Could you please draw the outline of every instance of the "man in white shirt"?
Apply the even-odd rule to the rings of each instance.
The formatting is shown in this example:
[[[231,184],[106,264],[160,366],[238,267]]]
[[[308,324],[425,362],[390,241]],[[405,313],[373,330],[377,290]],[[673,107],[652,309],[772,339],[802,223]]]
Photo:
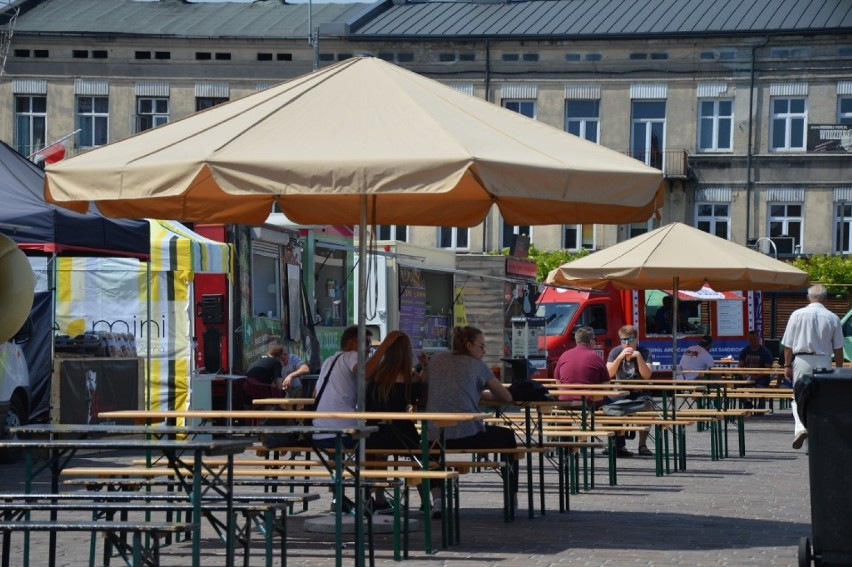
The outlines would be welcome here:
[[[843,366],[843,336],[840,318],[823,306],[828,293],[824,285],[816,284],[808,289],[809,305],[793,312],[789,319],[781,342],[784,346],[785,379],[792,379],[794,383],[803,376],[812,373],[815,368],[831,368],[833,355],[834,364],[839,368]],[[794,421],[794,439],[791,446],[795,449],[801,448],[808,434],[798,415],[797,405],[794,399],[792,406]]]
[[[693,380],[698,378],[699,373],[689,371],[704,370],[710,368],[715,364],[712,355],[708,352],[712,345],[712,337],[709,335],[704,335],[697,345],[689,347],[684,353],[680,361],[681,375],[682,379]]]

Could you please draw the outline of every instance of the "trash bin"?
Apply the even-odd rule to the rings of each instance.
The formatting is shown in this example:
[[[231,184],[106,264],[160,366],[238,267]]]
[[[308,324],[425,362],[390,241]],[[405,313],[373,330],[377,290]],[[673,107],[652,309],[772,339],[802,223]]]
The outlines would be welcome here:
[[[810,386],[806,391],[805,413],[808,432],[809,471],[811,500],[811,539],[802,536],[799,547],[799,565],[803,567],[813,563],[818,566],[852,566],[852,492],[849,488],[852,477],[852,369],[815,370]],[[797,395],[797,402],[801,405],[805,398]]]

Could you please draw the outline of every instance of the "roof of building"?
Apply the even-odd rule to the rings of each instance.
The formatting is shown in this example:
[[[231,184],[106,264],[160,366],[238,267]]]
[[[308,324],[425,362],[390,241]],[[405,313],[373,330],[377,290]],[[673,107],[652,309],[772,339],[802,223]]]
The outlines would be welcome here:
[[[91,35],[128,35],[139,36],[261,38],[282,39],[308,36],[309,4],[287,4],[279,0],[262,0],[249,3],[241,2],[193,3],[180,0],[139,1],[134,0],[26,0],[21,3],[22,9],[15,25],[15,33]],[[311,17],[313,26],[357,18],[367,5],[363,3],[335,4],[329,3],[313,4]]]
[[[391,5],[381,13],[353,24],[350,37],[368,39],[402,38],[409,39],[487,38],[491,37],[583,39],[625,37],[637,35],[663,37],[721,35],[743,35],[788,33],[833,33],[852,29],[852,2],[844,0],[534,0],[495,2],[487,0],[461,1],[420,1]]]
[[[848,0],[416,0],[379,0],[373,3],[312,3],[288,4],[279,0],[256,0],[252,2],[195,3],[182,0],[17,0],[22,9],[14,31],[22,33],[191,37],[290,38],[307,36],[309,9],[313,24],[334,35],[347,35],[351,39],[378,40],[410,40],[486,38],[574,39],[705,36],[710,35],[740,36],[747,35],[844,33],[852,31],[852,2]]]

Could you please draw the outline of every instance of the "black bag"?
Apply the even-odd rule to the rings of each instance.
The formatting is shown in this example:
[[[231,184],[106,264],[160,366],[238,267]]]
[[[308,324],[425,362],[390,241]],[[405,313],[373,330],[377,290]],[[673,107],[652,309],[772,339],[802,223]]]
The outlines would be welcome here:
[[[602,406],[603,414],[611,416],[623,416],[632,414],[645,409],[647,403],[643,400],[639,400],[624,399],[618,400],[606,405]]]
[[[514,401],[554,401],[555,399],[549,392],[544,385],[534,380],[530,379],[526,380],[514,382],[507,388],[512,395]]]
[[[274,434],[260,434],[260,440],[264,447],[271,448],[290,446],[310,446],[311,439],[310,434],[300,433],[278,433]],[[329,368],[328,375],[317,395],[313,403],[305,406],[304,411],[315,411],[337,361],[341,355],[338,355],[332,362]],[[275,426],[293,426],[298,424],[295,420],[283,418],[265,418],[258,423],[262,426],[264,425]]]

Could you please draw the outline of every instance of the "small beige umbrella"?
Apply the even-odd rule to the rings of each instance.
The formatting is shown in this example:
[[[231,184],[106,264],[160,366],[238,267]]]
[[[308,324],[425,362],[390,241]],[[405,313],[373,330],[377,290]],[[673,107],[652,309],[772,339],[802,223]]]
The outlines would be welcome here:
[[[548,283],[603,289],[609,282],[617,289],[660,289],[673,288],[672,328],[677,329],[677,305],[679,288],[699,290],[707,283],[716,291],[744,290],[767,290],[804,287],[809,281],[808,273],[753,250],[681,223],[672,223],[563,265],[551,271],[546,279]],[[676,363],[677,334],[673,332],[673,370]]]

